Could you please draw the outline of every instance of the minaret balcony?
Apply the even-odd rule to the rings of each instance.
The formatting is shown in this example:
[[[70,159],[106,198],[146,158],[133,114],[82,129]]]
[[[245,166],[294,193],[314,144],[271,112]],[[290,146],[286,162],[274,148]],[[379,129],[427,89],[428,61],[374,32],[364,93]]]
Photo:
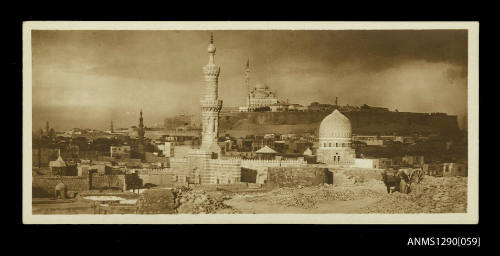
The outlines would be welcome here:
[[[208,100],[204,99],[202,100],[201,100],[200,104],[202,108],[214,108],[221,109],[222,107],[222,100]]]
[[[210,65],[206,65],[203,69],[205,75],[210,76],[215,76],[219,74],[220,72],[220,67],[212,64],[213,65],[208,64]]]

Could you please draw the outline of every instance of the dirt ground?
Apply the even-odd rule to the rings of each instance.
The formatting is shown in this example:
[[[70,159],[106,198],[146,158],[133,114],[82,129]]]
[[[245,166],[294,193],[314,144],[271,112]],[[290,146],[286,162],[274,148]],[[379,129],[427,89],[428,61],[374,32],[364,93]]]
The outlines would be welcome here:
[[[356,177],[347,175],[341,184],[327,184],[304,187],[300,186],[269,189],[260,188],[228,191],[219,189],[210,191],[186,188],[178,189],[173,193],[163,195],[159,194],[149,199],[155,206],[147,211],[141,211],[141,205],[121,205],[105,212],[96,210],[94,203],[81,197],[72,199],[60,200],[44,198],[33,199],[33,214],[104,214],[171,213],[175,214],[224,213],[365,213],[465,213],[467,208],[467,177],[435,177],[427,176],[418,184],[412,185],[409,195],[396,192],[388,194],[385,185],[378,179]],[[119,195],[128,199],[141,198],[158,190],[146,191],[140,195],[129,193]]]
[[[94,214],[94,209],[93,211],[92,203],[88,202],[83,202],[78,200],[72,199],[68,199],[64,200],[60,199],[56,200],[51,198],[33,198],[32,205],[32,214],[36,215],[39,214]]]
[[[280,205],[269,203],[271,202],[263,200],[255,201],[248,201],[250,198],[243,196],[237,196],[229,200],[224,202],[240,213],[262,214],[279,213],[358,213],[360,209],[377,202],[380,199],[374,198],[366,198],[349,201],[327,201],[318,203],[316,208],[303,208],[291,206],[284,207]]]
[[[280,188],[268,192],[248,194],[240,193],[223,202],[241,213],[465,213],[467,206],[467,177],[437,177],[425,176],[420,184],[414,184],[409,195],[396,192],[388,194],[382,181],[372,179],[362,182],[347,182],[341,185],[323,185],[308,187]]]

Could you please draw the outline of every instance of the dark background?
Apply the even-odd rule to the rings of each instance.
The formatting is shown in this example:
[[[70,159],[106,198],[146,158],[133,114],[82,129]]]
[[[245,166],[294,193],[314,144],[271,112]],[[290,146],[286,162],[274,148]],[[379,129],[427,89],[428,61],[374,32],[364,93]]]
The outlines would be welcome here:
[[[480,223],[476,225],[22,225],[22,29],[22,21],[27,20],[220,20],[259,20],[378,21],[416,21],[421,20],[440,21],[480,21],[480,49],[483,54],[480,58],[483,70],[482,89],[493,91],[480,94],[481,110],[493,113],[484,115],[480,126],[484,133],[493,130],[496,126],[487,124],[496,120],[495,94],[496,80],[489,81],[487,70],[495,65],[488,65],[496,51],[489,49],[496,41],[492,39],[495,33],[493,22],[494,15],[486,14],[495,10],[492,6],[479,6],[472,2],[466,3],[452,2],[439,5],[435,2],[402,2],[383,4],[379,2],[369,5],[353,1],[352,6],[336,3],[288,2],[272,7],[270,3],[209,1],[202,3],[186,2],[187,7],[165,1],[161,4],[131,3],[124,1],[111,4],[66,1],[58,4],[18,2],[19,8],[6,7],[2,19],[6,27],[2,41],[7,43],[2,54],[7,65],[8,81],[4,81],[4,120],[3,127],[6,131],[3,137],[9,139],[3,143],[4,159],[3,174],[4,194],[3,213],[8,215],[4,218],[4,242],[17,252],[31,250],[38,255],[41,251],[53,254],[70,255],[78,253],[97,255],[106,253],[115,255],[174,254],[189,255],[200,252],[204,255],[225,253],[238,254],[279,254],[292,253],[312,255],[350,254],[358,250],[368,250],[370,254],[393,254],[394,250],[407,248],[408,237],[455,237],[482,236],[483,248],[491,243],[494,237],[486,235],[485,227],[489,226],[487,213],[495,211],[487,209],[494,206],[495,187],[485,183],[484,176],[480,188],[490,188],[480,193],[484,203],[480,209]],[[494,181],[495,168],[487,163],[496,156],[494,147],[482,151],[484,161],[480,161],[481,169],[492,171],[483,173],[489,181]],[[491,143],[483,139],[480,144],[484,147]],[[193,5],[201,8],[195,11]],[[293,12],[288,7],[296,8]],[[487,95],[493,99],[486,99]]]

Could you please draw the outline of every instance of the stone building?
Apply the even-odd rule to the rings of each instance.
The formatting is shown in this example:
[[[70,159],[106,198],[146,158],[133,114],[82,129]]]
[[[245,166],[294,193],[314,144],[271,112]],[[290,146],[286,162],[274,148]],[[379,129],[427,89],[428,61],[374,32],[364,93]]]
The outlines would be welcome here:
[[[278,99],[274,92],[270,90],[269,86],[263,83],[257,83],[254,88],[250,91],[248,98],[247,103],[249,110],[255,109],[263,107],[267,107],[272,105],[278,103]]]
[[[330,165],[354,165],[355,151],[351,146],[351,136],[352,130],[350,120],[337,110],[334,110],[331,114],[325,117],[321,123],[319,129],[319,147],[317,151],[317,162],[324,163]]]
[[[468,176],[468,172],[467,167],[465,164],[459,163],[445,163],[443,164],[442,175],[445,176]]]

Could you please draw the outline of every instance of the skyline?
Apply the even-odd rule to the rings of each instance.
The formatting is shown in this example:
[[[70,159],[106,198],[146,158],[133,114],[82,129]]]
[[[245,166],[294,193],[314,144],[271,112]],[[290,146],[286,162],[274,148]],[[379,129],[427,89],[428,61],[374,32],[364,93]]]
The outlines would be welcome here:
[[[340,104],[360,105],[365,104],[396,109],[402,112],[442,112],[459,116],[459,124],[462,129],[467,113],[467,32],[460,30],[426,31],[214,31],[214,39],[217,50],[215,61],[221,68],[219,83],[219,93],[225,107],[244,105],[246,88],[244,84],[244,72],[246,61],[250,59],[251,83],[264,82],[284,100],[305,105],[312,102],[331,103],[338,97]],[[202,69],[206,62],[206,49],[211,31],[32,31],[33,66],[33,130],[45,127],[45,122],[49,121],[56,130],[65,130],[77,127],[100,129],[108,129],[111,119],[116,128],[137,125],[141,107],[146,125],[151,126],[155,123],[162,125],[165,117],[181,114],[199,114],[199,97],[204,83]]]

